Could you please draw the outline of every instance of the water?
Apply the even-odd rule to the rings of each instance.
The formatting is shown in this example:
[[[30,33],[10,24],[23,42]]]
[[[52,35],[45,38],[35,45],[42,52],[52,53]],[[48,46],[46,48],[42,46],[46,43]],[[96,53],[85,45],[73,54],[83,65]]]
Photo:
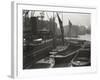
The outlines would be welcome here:
[[[91,35],[89,34],[85,34],[87,35],[79,35],[79,39],[90,41],[91,41]]]
[[[78,37],[74,37],[68,38],[70,37],[65,37],[65,39],[73,39],[84,40],[91,41],[91,35],[90,34],[86,34],[84,35],[78,35]]]

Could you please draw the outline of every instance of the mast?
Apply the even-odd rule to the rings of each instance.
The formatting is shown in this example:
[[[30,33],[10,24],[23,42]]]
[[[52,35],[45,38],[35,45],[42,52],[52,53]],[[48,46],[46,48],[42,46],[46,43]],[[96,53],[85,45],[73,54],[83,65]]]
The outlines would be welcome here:
[[[69,36],[71,40],[71,32],[72,24],[70,20],[69,21]]]
[[[56,37],[55,24],[55,18],[54,13],[53,11],[53,16],[50,21],[51,21],[52,28],[53,38],[53,48],[56,48]]]
[[[61,32],[62,44],[63,46],[64,44],[64,32],[63,23],[58,14],[57,12],[57,15],[60,27]]]

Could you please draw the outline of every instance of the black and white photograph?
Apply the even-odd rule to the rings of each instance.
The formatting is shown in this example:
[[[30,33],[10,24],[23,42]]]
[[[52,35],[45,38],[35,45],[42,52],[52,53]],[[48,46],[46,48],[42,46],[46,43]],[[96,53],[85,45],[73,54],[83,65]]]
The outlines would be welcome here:
[[[37,10],[33,10],[23,9],[22,12],[22,16],[23,32],[22,30],[23,36],[23,59],[23,68],[24,70],[31,69],[38,69],[57,68],[68,68],[75,67],[73,68],[80,67],[87,67],[91,66],[91,15],[90,13],[76,12],[59,11]]]
[[[94,7],[83,6],[65,5],[54,5],[38,4],[14,2],[13,4],[12,2],[12,47],[11,64],[12,62],[11,69],[11,73],[12,77],[16,78],[20,78],[35,77],[33,78],[44,77],[59,76],[63,75],[67,76],[67,74],[71,74],[90,73],[96,72],[97,68],[96,69],[97,63],[97,50],[95,50],[97,46],[96,43],[96,26],[97,26],[96,21],[96,8]]]

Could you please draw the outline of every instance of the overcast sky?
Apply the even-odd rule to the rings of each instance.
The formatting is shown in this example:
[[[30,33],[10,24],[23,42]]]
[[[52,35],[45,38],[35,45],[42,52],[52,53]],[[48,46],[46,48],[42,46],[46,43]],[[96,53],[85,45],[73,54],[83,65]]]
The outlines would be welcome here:
[[[68,20],[70,20],[71,21],[73,25],[83,25],[88,27],[89,25],[90,27],[91,21],[90,22],[91,18],[90,20],[91,16],[92,15],[88,14],[80,13],[82,14],[78,13],[58,13],[60,17],[63,22],[63,26],[68,25]],[[44,17],[45,15],[44,20],[49,20],[49,18],[53,17],[53,15],[55,16],[55,23],[56,21],[58,28],[59,26],[59,24],[58,19],[56,13],[56,12],[53,14],[53,12],[44,12]],[[32,16],[34,13],[34,16],[40,16],[40,12],[42,11],[35,11],[35,14],[34,11],[33,11],[29,13],[29,16]]]

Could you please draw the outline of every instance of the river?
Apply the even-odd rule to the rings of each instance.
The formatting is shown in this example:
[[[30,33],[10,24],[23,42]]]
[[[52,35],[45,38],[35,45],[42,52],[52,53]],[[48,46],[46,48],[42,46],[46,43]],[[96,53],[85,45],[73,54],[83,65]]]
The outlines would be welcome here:
[[[70,37],[65,37],[65,39],[73,39],[84,40],[91,41],[91,35],[90,34],[86,34],[84,35],[78,35],[78,37],[72,37],[68,38]]]

